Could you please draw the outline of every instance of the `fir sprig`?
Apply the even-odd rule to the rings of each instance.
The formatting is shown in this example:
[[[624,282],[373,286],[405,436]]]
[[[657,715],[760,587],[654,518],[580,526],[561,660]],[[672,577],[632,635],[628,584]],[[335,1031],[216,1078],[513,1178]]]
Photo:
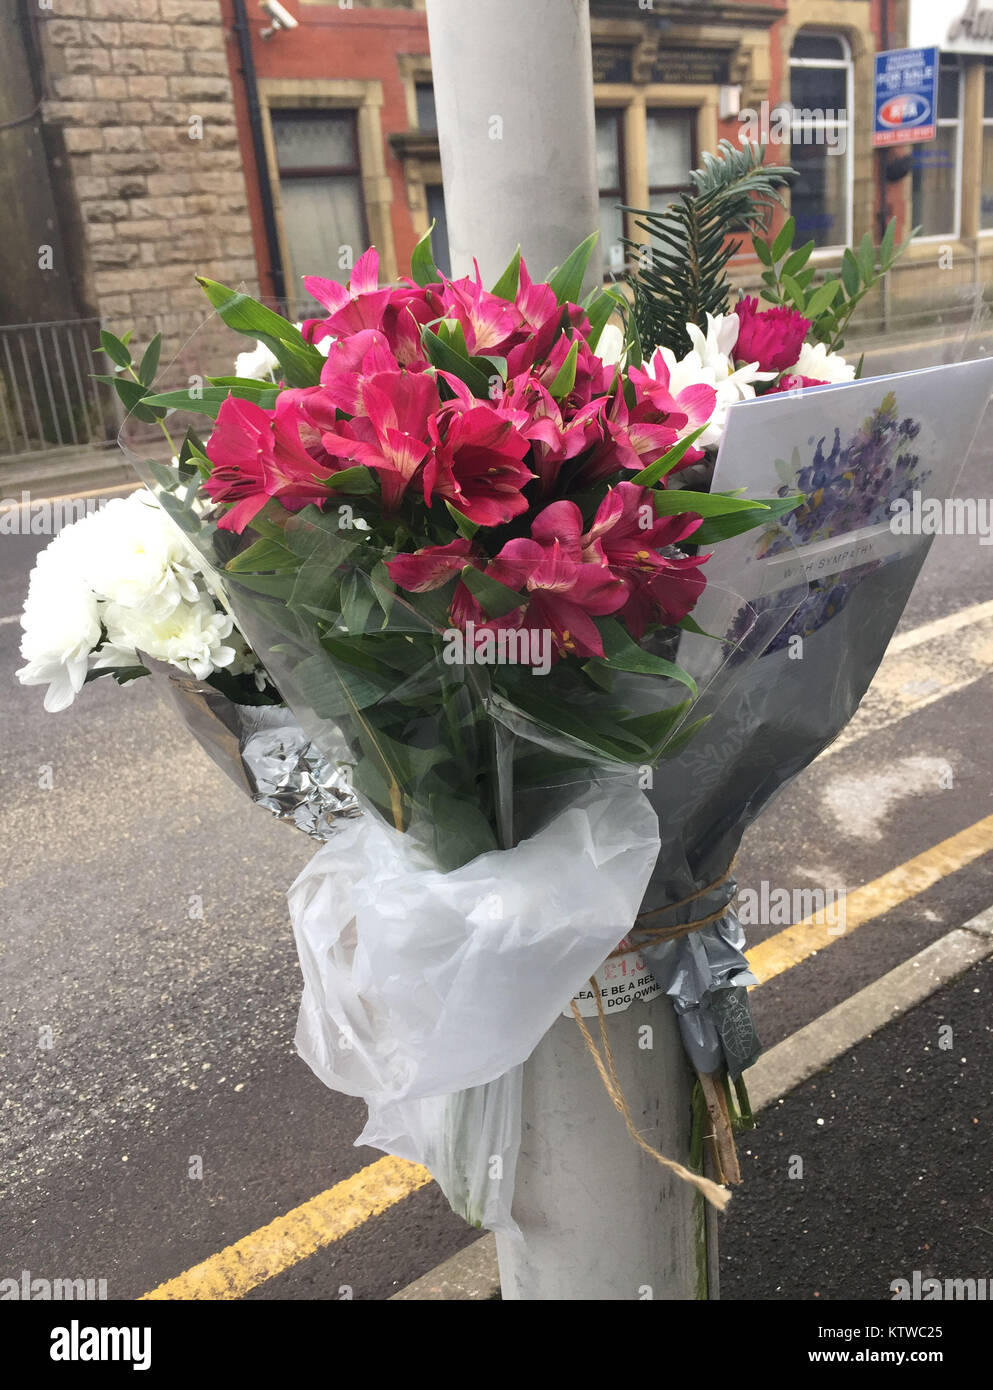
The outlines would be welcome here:
[[[683,194],[663,212],[627,208],[639,219],[635,224],[650,235],[647,244],[624,239],[638,270],[627,277],[634,294],[634,320],[645,355],[664,345],[681,357],[690,345],[685,325],[692,322],[706,332],[706,315],[723,311],[731,290],[723,270],[742,242],[729,239],[729,233],[765,231],[774,207],[784,203],[779,191],[796,172],[787,166],[764,166],[764,147],[745,144],[739,149],[726,140],[719,141],[719,154],[704,154],[702,167],[689,174],[694,192]]]

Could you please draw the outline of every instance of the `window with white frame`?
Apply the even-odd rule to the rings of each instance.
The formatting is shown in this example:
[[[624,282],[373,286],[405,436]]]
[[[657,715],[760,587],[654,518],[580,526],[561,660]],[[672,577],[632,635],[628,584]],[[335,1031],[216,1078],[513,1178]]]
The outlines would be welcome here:
[[[797,239],[801,242],[812,240],[820,247],[849,245],[852,237],[852,172],[850,144],[852,77],[851,53],[847,41],[838,35],[803,30],[796,35],[790,55],[790,94],[791,116],[790,162],[800,175],[791,188],[791,212],[795,218]]]
[[[920,237],[957,237],[959,233],[959,197],[962,148],[962,78],[960,66],[955,58],[942,58],[939,65],[937,130],[935,140],[914,145],[912,173],[912,223],[920,227]]]
[[[624,270],[625,254],[622,240],[624,236],[624,217],[619,205],[624,202],[623,111],[616,109],[597,109],[596,114],[596,156],[597,162],[602,256],[605,271],[616,273]]]
[[[993,231],[993,62],[987,60],[984,69],[984,95],[979,227],[980,232]]]

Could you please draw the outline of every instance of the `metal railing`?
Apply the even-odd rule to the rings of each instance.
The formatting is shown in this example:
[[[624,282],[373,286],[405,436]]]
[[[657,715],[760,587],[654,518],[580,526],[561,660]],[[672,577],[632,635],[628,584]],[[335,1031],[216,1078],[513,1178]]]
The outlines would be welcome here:
[[[59,448],[105,443],[117,432],[111,391],[91,378],[93,371],[106,371],[106,360],[93,352],[100,347],[100,319],[89,319],[0,326],[0,455],[20,455]]]

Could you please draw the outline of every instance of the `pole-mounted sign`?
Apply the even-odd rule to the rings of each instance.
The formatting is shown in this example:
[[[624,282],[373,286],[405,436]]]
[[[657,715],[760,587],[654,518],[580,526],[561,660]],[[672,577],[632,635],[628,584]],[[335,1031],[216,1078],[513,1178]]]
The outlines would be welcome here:
[[[914,143],[933,140],[936,134],[937,122],[938,48],[934,47],[888,51],[875,54],[873,146]]]

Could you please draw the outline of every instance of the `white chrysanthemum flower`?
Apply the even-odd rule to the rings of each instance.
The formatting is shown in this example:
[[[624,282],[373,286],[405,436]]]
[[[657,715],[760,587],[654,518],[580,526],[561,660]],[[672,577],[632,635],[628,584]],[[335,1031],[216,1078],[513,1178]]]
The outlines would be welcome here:
[[[28,664],[16,673],[23,685],[48,684],[43,707],[54,713],[68,707],[84,684],[90,652],[101,636],[98,600],[80,578],[80,562],[85,543],[98,514],[93,513],[62,529],[38,556],[29,579],[29,588],[21,620],[22,629],[21,654]]]
[[[244,378],[263,380],[269,379],[279,368],[279,361],[265,344],[257,339],[255,351],[238,354],[235,361],[235,375]]]
[[[96,524],[88,533],[81,568],[82,577],[98,596],[113,603],[164,614],[183,601],[194,602],[201,591],[197,581],[198,561],[179,529],[146,490],[142,489],[125,498],[111,500],[96,516]]]
[[[33,573],[29,595],[21,620],[23,630],[21,653],[27,664],[16,673],[20,683],[27,685],[47,684],[48,688],[43,702],[47,712],[57,712],[68,707],[84,684],[90,653],[100,638],[101,629],[98,603],[94,595],[78,582],[59,583],[53,566]]]
[[[804,342],[798,360],[789,370],[790,375],[800,375],[823,382],[835,383],[853,380],[855,376],[855,367],[839,354],[828,351],[826,344]]]
[[[716,316],[707,315],[707,332],[705,336],[697,325],[687,324],[687,333],[694,346],[678,361],[670,348],[659,349],[669,373],[669,390],[675,397],[687,387],[703,383],[714,388],[717,398],[714,412],[706,429],[697,441],[698,447],[707,448],[718,444],[722,438],[728,406],[755,396],[754,382],[772,380],[777,373],[759,371],[757,362],[736,367],[732,358],[740,327],[738,316],[734,313]]]
[[[208,598],[202,597],[193,603],[181,602],[166,615],[109,603],[103,614],[109,643],[116,653],[142,652],[154,659],[168,662],[202,680],[218,669],[230,666],[236,655],[235,648],[224,641],[232,633],[233,621],[229,615],[217,611]]]

